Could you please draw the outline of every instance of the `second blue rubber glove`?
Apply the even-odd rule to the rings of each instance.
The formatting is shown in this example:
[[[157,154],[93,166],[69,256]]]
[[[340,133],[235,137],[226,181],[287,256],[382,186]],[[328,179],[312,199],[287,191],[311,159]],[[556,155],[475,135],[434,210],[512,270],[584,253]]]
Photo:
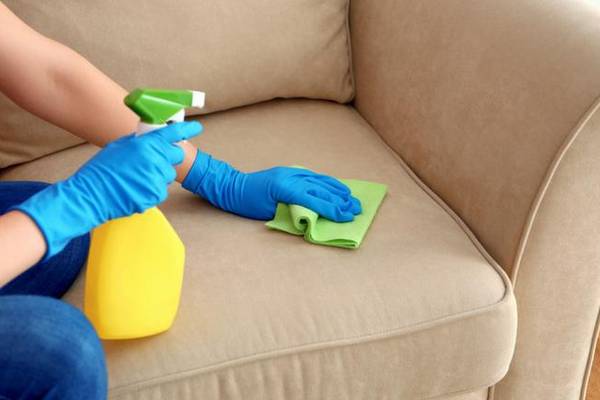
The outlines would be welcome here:
[[[129,135],[110,143],[79,169],[75,174],[63,181],[58,182],[39,192],[21,204],[12,208],[28,215],[35,221],[45,238],[47,246],[46,259],[56,254],[73,238],[88,232],[93,228],[111,219],[122,217],[141,212],[164,201],[167,196],[167,186],[176,178],[176,172],[173,166],[182,162],[184,158],[183,150],[174,143],[197,135],[203,130],[199,122],[174,124],[139,136]]]
[[[208,154],[198,151],[194,164],[183,182],[183,187],[205,199],[215,206],[227,211],[246,217],[262,220],[267,220],[273,218],[278,203],[295,204],[309,208],[325,218],[338,222],[352,221],[355,215],[361,212],[360,201],[352,196],[348,187],[332,177],[315,173],[306,169],[287,167],[277,167],[252,173],[242,173],[224,162],[213,158]]]

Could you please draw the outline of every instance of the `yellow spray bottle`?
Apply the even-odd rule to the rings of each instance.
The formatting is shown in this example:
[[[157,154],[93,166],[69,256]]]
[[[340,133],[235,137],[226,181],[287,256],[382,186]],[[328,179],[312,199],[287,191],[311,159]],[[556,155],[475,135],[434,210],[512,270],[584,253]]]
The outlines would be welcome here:
[[[164,215],[155,207],[142,213],[109,221],[93,231],[88,261],[85,288],[84,311],[102,339],[126,339],[142,337],[164,332],[171,327],[178,309],[184,269],[185,249],[179,237]],[[204,93],[193,91],[176,91],[152,89],[135,89],[123,100],[140,118],[136,134],[141,134],[161,127],[170,122],[183,121],[186,107],[204,107]]]

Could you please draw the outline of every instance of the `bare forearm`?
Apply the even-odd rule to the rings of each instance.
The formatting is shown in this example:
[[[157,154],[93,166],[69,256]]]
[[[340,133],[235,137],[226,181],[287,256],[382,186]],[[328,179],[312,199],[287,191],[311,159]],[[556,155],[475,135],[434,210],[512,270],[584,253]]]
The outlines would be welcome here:
[[[0,90],[24,109],[97,145],[102,145],[122,135],[130,132],[135,128],[136,116],[127,109],[122,101],[126,91],[114,82],[76,52],[61,44],[43,36],[29,27],[0,3]]]
[[[101,146],[122,136],[133,132],[137,123],[137,116],[124,105],[123,98],[127,93],[124,89],[76,52],[63,45],[41,35],[26,25],[0,3],[0,90],[27,111],[82,138],[91,143]],[[178,180],[183,181],[195,156],[195,148],[190,144],[185,144],[186,159],[182,165],[177,168]]]
[[[0,91],[25,110],[94,144],[101,146],[133,131],[137,123],[137,117],[122,103],[126,91],[76,52],[40,34],[29,27],[0,2]],[[0,287],[39,261],[46,252],[46,244],[43,235],[35,223],[26,215],[20,212],[11,212],[0,216]],[[185,160],[177,169],[177,180],[182,182],[195,159],[196,149],[188,142],[181,144],[185,154]]]
[[[26,215],[18,211],[14,211],[0,216],[0,254],[2,255],[0,259],[0,287],[2,286],[40,260],[46,252],[46,244],[43,236],[35,223]]]
[[[43,79],[37,82],[29,82],[26,88],[24,84],[14,93],[13,100],[32,113],[98,146],[104,146],[109,142],[134,131],[138,118],[122,103],[126,91],[92,65],[80,55],[54,41],[49,47],[54,47],[51,58],[56,58],[56,62],[52,61]]]
[[[134,131],[137,125],[138,117],[124,105],[123,100],[127,92],[77,53],[61,45],[57,45],[62,48],[56,51],[64,53],[62,63],[64,67],[55,69],[52,75],[51,84],[48,88],[47,98],[55,99],[49,104],[32,97],[28,107],[29,111],[54,124],[98,146],[104,146],[109,142]],[[185,149],[186,158],[182,164],[176,168],[178,175],[177,179],[181,182],[185,177],[194,159],[196,151],[193,145],[186,143],[181,145]]]

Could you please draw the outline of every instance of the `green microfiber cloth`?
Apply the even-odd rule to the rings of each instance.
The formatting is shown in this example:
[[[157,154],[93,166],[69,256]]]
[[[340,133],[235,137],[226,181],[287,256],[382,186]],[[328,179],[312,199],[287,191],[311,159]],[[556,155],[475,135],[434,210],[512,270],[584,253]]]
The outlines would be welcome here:
[[[357,197],[361,201],[362,213],[356,216],[352,222],[338,223],[323,218],[311,210],[298,205],[290,205],[279,203],[277,207],[274,219],[266,223],[267,227],[299,236],[303,235],[306,241],[317,244],[353,249],[359,247],[387,191],[387,186],[379,183],[358,180],[342,179],[341,182],[345,183],[351,190],[353,196]]]

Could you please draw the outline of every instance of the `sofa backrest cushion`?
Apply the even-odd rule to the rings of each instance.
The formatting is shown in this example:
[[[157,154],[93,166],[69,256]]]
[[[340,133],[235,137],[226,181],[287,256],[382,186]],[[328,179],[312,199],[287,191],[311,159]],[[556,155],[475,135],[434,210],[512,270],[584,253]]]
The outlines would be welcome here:
[[[193,89],[207,91],[206,113],[245,105],[280,97],[303,97],[348,102],[353,93],[347,26],[348,0],[230,0],[208,1],[182,0],[177,1],[137,0],[118,2],[106,0],[83,2],[76,0],[6,0],[5,4],[16,14],[38,31],[73,48],[128,90],[139,86]],[[26,113],[0,95],[0,168],[35,158],[78,143],[78,139]]]
[[[530,211],[550,165],[564,143],[600,93],[600,3],[586,0],[539,1],[535,0],[458,0],[436,1],[406,0],[352,0],[351,29],[356,87],[356,108],[394,150],[399,153],[415,172],[463,218],[488,250],[508,272],[512,269]]]

